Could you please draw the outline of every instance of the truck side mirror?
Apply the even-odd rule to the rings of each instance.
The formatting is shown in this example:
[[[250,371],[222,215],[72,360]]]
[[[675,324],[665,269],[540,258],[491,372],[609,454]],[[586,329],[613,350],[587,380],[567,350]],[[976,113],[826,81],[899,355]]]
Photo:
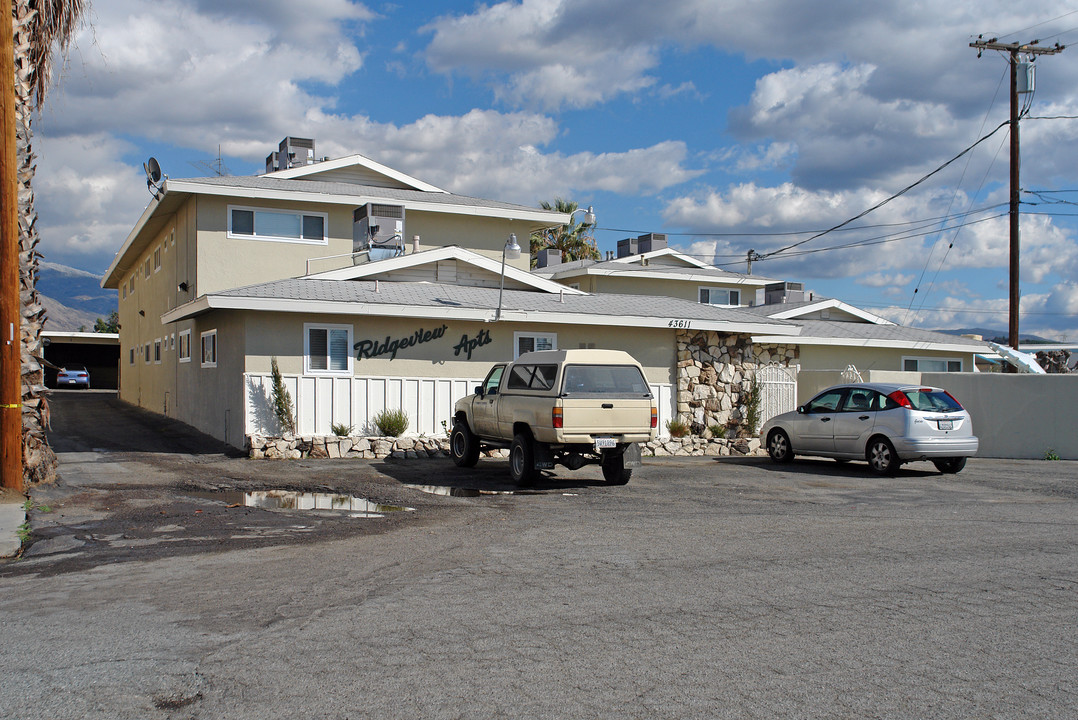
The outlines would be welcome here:
[[[475,386],[474,390],[474,394],[479,396],[482,397],[483,395],[483,386],[479,385],[481,386]]]

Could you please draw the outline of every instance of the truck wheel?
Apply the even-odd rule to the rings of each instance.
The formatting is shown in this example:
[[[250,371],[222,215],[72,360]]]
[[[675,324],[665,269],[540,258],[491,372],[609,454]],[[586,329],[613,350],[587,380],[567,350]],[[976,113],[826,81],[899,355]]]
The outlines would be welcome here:
[[[510,449],[509,461],[511,477],[515,483],[526,484],[533,482],[537,476],[535,468],[535,459],[533,443],[530,437],[524,434],[516,434]]]
[[[604,455],[601,466],[604,478],[609,485],[624,485],[628,483],[632,474],[632,469],[626,469],[624,466],[624,453],[608,454]]]
[[[470,430],[466,422],[458,420],[454,424],[450,439],[450,446],[452,458],[456,466],[468,468],[475,466],[478,460],[480,451],[479,440]]]

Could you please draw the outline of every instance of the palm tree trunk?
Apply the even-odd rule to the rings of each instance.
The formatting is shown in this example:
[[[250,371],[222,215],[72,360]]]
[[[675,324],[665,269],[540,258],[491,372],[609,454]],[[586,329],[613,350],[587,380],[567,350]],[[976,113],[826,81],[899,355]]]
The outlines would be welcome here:
[[[38,69],[31,60],[35,28],[39,22],[38,10],[32,0],[13,0],[16,104],[16,135],[19,189],[20,271],[21,326],[20,330],[23,438],[23,483],[47,481],[55,478],[57,460],[45,436],[48,420],[48,404],[43,379],[43,346],[41,335],[47,312],[39,301],[36,285],[40,254],[36,251],[40,238],[37,231],[32,182],[36,169],[32,147],[32,115],[35,107],[34,93],[38,85]]]

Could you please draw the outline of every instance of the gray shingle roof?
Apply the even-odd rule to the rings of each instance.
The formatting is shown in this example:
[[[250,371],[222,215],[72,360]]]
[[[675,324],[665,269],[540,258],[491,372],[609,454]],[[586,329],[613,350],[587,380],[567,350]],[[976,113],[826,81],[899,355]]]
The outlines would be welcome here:
[[[956,345],[969,345],[971,353],[986,348],[985,343],[967,338],[934,331],[895,325],[881,325],[872,323],[828,321],[824,320],[795,320],[788,321],[802,327],[801,337],[820,337],[842,339],[897,341],[907,343],[930,343]]]
[[[577,260],[546,267],[532,269],[533,273],[549,277],[562,272],[589,269],[608,271],[655,273],[690,276],[708,275],[718,281],[736,281],[750,278],[754,281],[768,283],[777,282],[771,278],[728,271],[715,267],[695,267],[671,265],[656,263],[645,265],[612,261]]]
[[[498,304],[499,288],[476,287],[448,284],[409,282],[321,280],[294,278],[223,291],[217,296],[404,306],[456,308],[474,310],[495,310]],[[626,317],[683,318],[716,322],[750,324],[758,327],[762,322],[778,328],[792,328],[793,324],[787,321],[767,319],[736,309],[716,307],[671,297],[615,294],[576,295],[505,289],[502,303],[503,311],[586,314],[610,318]]]
[[[541,209],[510,203],[455,194],[363,185],[353,183],[273,178],[262,176],[225,176],[176,180],[180,182],[207,186],[273,190],[316,195],[340,195],[361,198],[374,198],[405,202],[457,205],[469,207],[527,211],[531,213],[548,212]],[[550,211],[551,216],[561,215]]]

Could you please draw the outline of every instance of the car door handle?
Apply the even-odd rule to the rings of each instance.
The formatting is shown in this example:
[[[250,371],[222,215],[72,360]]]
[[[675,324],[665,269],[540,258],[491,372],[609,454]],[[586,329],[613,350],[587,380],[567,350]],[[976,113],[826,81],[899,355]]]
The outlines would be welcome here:
[[[858,419],[863,421],[869,419],[870,416],[868,415],[863,415],[858,417]]]
[[[831,418],[829,417],[823,417],[825,418],[821,418],[820,421],[826,423],[826,422],[830,422]]]

